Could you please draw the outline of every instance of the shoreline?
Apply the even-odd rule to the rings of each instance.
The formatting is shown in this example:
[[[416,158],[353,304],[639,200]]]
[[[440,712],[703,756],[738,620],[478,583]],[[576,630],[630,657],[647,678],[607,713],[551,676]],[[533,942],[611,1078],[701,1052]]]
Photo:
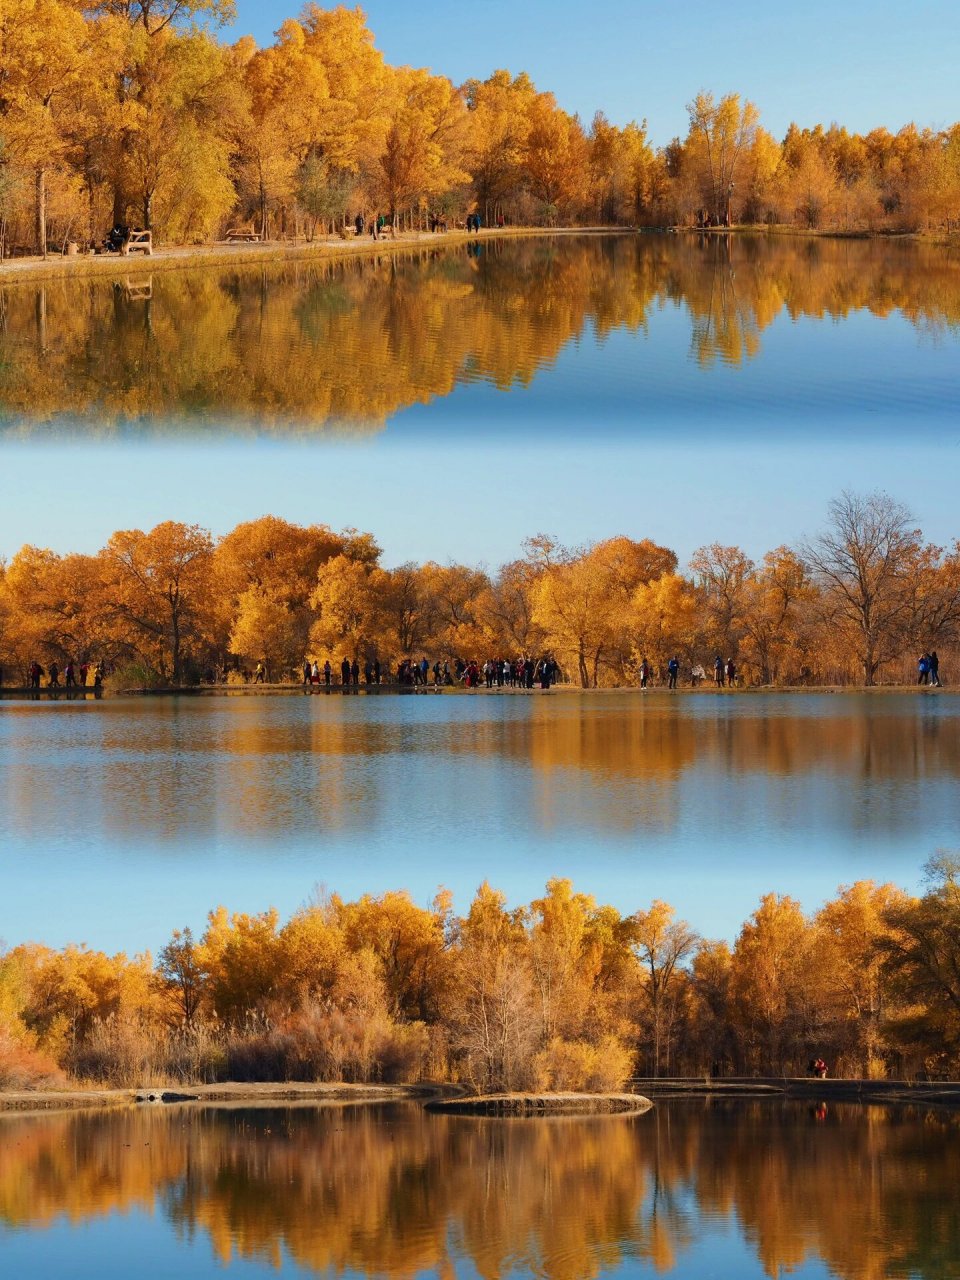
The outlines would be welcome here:
[[[443,232],[414,231],[378,238],[324,238],[309,242],[267,241],[253,245],[248,242],[215,242],[210,244],[161,247],[150,256],[93,255],[53,256],[45,259],[37,255],[0,261],[0,285],[73,278],[121,277],[208,267],[223,268],[365,258],[504,239],[594,236],[685,235],[786,237],[790,238],[912,242],[944,247],[960,246],[960,232],[909,232],[796,228],[783,225],[738,225],[728,227],[603,227],[490,227],[474,233],[459,229]]]
[[[443,232],[412,232],[378,238],[325,239],[308,242],[267,241],[253,246],[248,243],[175,246],[155,250],[151,256],[82,255],[46,258],[35,256],[4,260],[0,265],[0,287],[38,281],[106,277],[125,277],[209,267],[224,268],[369,258],[386,254],[395,255],[502,239],[545,238],[573,236],[619,236],[637,233],[631,228],[561,228],[508,227],[481,229],[480,233],[457,230]]]
[[[644,697],[662,695],[673,697],[705,696],[730,698],[743,696],[758,697],[779,695],[868,696],[920,695],[953,697],[960,694],[960,687],[918,686],[912,683],[867,686],[849,685],[772,685],[719,688],[709,682],[695,687],[687,685],[671,690],[662,685],[644,690],[632,685],[585,689],[571,684],[555,685],[548,690],[511,687],[469,689],[453,686],[436,689],[431,685],[416,687],[387,683],[369,687],[361,685],[346,692],[340,685],[308,687],[295,683],[288,684],[189,686],[151,689],[139,687],[104,691],[98,695],[90,685],[72,690],[43,688],[39,690],[13,686],[0,688],[0,701],[80,702],[125,699],[180,698],[224,698],[319,697],[440,696],[525,697],[555,694],[559,696],[604,697],[627,694]]]
[[[297,1082],[287,1083],[225,1083],[212,1085],[185,1085],[130,1088],[98,1088],[66,1087],[56,1090],[20,1090],[0,1091],[0,1114],[95,1109],[117,1109],[193,1103],[226,1105],[271,1106],[298,1103],[347,1103],[360,1104],[416,1100],[441,1096],[449,1086],[439,1085],[376,1085]]]
[[[858,1103],[867,1105],[890,1104],[936,1105],[955,1109],[960,1108],[960,1082],[948,1081],[871,1080],[839,1077],[822,1079],[811,1077],[732,1077],[718,1078],[702,1077],[650,1079],[637,1077],[628,1082],[654,1101],[670,1099],[689,1100],[718,1099],[810,1101],[820,1103]]]
[[[561,1093],[465,1094],[460,1086],[429,1083],[406,1085],[373,1085],[300,1082],[162,1086],[134,1088],[65,1087],[57,1090],[0,1091],[0,1117],[100,1109],[132,1109],[176,1106],[257,1107],[320,1105],[368,1105],[393,1102],[418,1102],[432,1114],[488,1116],[517,1116],[642,1114],[663,1101],[779,1101],[871,1105],[918,1105],[960,1110],[960,1082],[787,1077],[635,1078],[629,1082],[635,1092],[606,1094]]]

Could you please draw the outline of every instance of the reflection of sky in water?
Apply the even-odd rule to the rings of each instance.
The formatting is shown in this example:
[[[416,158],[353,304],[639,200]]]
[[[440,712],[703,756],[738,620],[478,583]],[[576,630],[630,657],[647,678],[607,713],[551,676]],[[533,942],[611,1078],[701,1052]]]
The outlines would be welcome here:
[[[709,435],[718,423],[736,438],[835,438],[838,428],[845,439],[898,433],[909,414],[912,437],[918,428],[937,432],[949,427],[953,441],[960,390],[960,328],[948,332],[938,341],[927,339],[901,314],[879,317],[862,310],[838,319],[792,318],[784,312],[761,334],[758,354],[737,365],[718,358],[701,366],[691,348],[691,316],[685,304],[668,302],[655,311],[645,332],[618,330],[599,338],[592,323],[580,339],[566,345],[519,395],[505,394],[485,380],[466,380],[446,398],[400,410],[387,430],[409,436],[447,433],[466,422],[483,422],[484,433],[574,437],[597,432],[609,437],[695,439]]]
[[[957,1226],[951,1198],[957,1175],[956,1131],[949,1121],[904,1109],[830,1104],[820,1113],[809,1103],[665,1101],[641,1116],[492,1121],[425,1115],[418,1105],[145,1108],[0,1119],[5,1152],[0,1177],[0,1248],[11,1275],[61,1275],[87,1280],[180,1276],[203,1280],[224,1271],[241,1276],[545,1276],[672,1277],[676,1280],[796,1274],[804,1280],[889,1275],[935,1279],[956,1273],[942,1264],[956,1254]]]
[[[354,698],[316,697],[4,705],[0,718],[0,829],[7,890],[0,913],[0,936],[62,941],[82,930],[92,944],[154,947],[177,922],[201,923],[203,911],[221,901],[232,908],[292,910],[319,881],[347,895],[404,886],[424,901],[443,882],[462,905],[486,876],[517,901],[532,898],[551,874],[569,875],[583,888],[628,911],[657,895],[668,898],[704,932],[731,935],[764,890],[790,891],[813,907],[843,881],[871,877],[915,886],[921,865],[937,848],[957,844],[960,704],[950,697],[795,695],[725,698],[611,696]]]

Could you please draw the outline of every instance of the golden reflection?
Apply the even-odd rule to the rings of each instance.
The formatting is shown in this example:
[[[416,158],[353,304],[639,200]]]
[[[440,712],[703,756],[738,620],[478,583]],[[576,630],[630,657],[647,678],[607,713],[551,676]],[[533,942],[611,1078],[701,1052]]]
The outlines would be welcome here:
[[[932,334],[960,323],[960,271],[955,254],[924,243],[763,237],[631,236],[485,241],[480,256],[432,248],[353,261],[309,262],[121,276],[113,285],[97,278],[0,287],[0,420],[21,433],[66,420],[94,421],[99,432],[142,421],[176,430],[184,422],[247,424],[252,430],[374,432],[401,409],[448,395],[458,383],[483,379],[502,389],[525,385],[591,322],[601,339],[615,330],[645,331],[655,309],[671,302],[684,306],[690,321],[692,354],[700,364],[742,364],[758,355],[763,332],[779,317],[838,318],[862,309],[880,317],[898,309],[912,325]]]
[[[640,1118],[497,1120],[428,1116],[418,1106],[183,1109],[0,1118],[0,1220],[9,1227],[41,1231],[62,1215],[75,1224],[122,1210],[160,1211],[181,1238],[206,1235],[220,1260],[256,1259],[280,1269],[284,1255],[310,1271],[406,1277],[430,1269],[452,1276],[464,1257],[485,1277],[503,1277],[520,1270],[563,1280],[581,1280],[639,1257],[681,1277],[693,1246],[718,1228],[736,1232],[770,1277],[817,1259],[843,1280],[941,1276],[960,1253],[960,1224],[951,1199],[960,1169],[960,1123],[955,1115],[861,1107],[701,1102],[662,1107]]]
[[[365,696],[345,698],[340,693],[283,698],[101,704],[95,725],[86,717],[58,723],[54,742],[48,741],[34,709],[12,705],[7,709],[9,754],[0,789],[8,829],[36,834],[56,819],[37,780],[49,749],[70,753],[71,762],[57,786],[76,821],[118,840],[149,833],[168,841],[225,832],[243,838],[270,838],[279,832],[370,831],[408,808],[411,780],[454,765],[468,787],[471,767],[500,768],[510,780],[511,812],[546,829],[589,816],[602,830],[669,829],[700,809],[709,789],[762,778],[772,821],[789,825],[798,804],[796,786],[840,829],[900,830],[911,821],[898,784],[925,786],[960,775],[960,734],[953,716],[927,716],[889,707],[890,700],[849,698],[833,715],[808,710],[800,697],[773,715],[766,704],[718,699],[673,701],[631,693],[589,699],[570,693],[524,701],[520,714],[501,715],[502,701],[490,717],[466,717],[455,699],[437,700],[435,714],[407,722],[392,695],[382,695],[374,711]],[[432,791],[435,810],[462,804],[461,790],[452,784]],[[865,784],[875,787],[869,807],[851,806],[848,796]],[[516,767],[530,772],[530,787]]]

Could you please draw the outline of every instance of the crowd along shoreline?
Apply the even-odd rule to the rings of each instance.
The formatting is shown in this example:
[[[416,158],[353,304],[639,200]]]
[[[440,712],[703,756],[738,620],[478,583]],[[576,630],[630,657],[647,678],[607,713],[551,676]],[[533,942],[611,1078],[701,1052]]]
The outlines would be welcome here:
[[[745,696],[814,695],[847,697],[868,695],[874,697],[913,694],[950,697],[960,695],[960,688],[916,684],[862,685],[777,685],[720,687],[706,681],[699,685],[668,689],[666,685],[644,689],[627,685],[585,689],[575,684],[555,684],[548,689],[511,687],[412,686],[389,682],[368,686],[305,686],[297,682],[239,685],[212,685],[153,688],[137,687],[97,690],[90,686],[33,689],[22,686],[0,687],[0,701],[34,701],[69,702],[109,700],[124,698],[230,698],[312,696],[344,697],[365,696],[536,696],[551,695],[588,697],[635,696],[639,698],[709,696],[733,698]]]

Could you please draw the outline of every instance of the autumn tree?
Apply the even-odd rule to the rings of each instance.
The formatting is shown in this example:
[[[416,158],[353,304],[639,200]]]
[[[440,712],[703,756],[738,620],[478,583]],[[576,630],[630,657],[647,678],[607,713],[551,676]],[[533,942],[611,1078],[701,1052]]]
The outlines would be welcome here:
[[[911,584],[921,550],[920,537],[906,508],[882,492],[863,496],[848,492],[829,503],[830,527],[801,548],[801,554],[822,596],[824,619],[841,631],[862,672],[864,685],[874,685],[882,665],[901,654],[910,622]]]
[[[832,1004],[834,1053],[842,1055],[845,1072],[873,1078],[884,1072],[885,1024],[890,1011],[890,990],[883,971],[883,953],[904,940],[891,932],[891,922],[900,911],[910,911],[911,901],[890,883],[878,886],[868,880],[841,887],[836,898],[826,903],[816,915],[815,926],[818,930],[817,953],[824,986]]]
[[[471,175],[476,196],[487,223],[491,222],[491,213],[516,200],[524,183],[524,157],[529,129],[529,109],[536,96],[536,90],[528,75],[522,74],[512,78],[509,72],[499,69],[485,81],[470,80],[463,87],[469,118],[469,130],[465,146],[465,161]]]
[[[930,860],[924,869],[928,890],[920,899],[895,898],[885,909],[884,920],[888,931],[878,943],[884,975],[904,1004],[892,1032],[900,1047],[920,1054],[918,1065],[936,1070],[955,1070],[960,1057],[960,859],[944,851]]]
[[[738,1042],[738,1056],[745,1069],[781,1073],[797,1073],[803,1068],[822,1029],[822,980],[816,950],[816,933],[796,899],[771,893],[763,896],[759,906],[741,930],[734,947],[730,975],[730,990],[735,1034]]]
[[[630,626],[634,637],[633,658],[635,665],[645,658],[660,663],[674,655],[692,657],[695,642],[703,625],[700,604],[693,585],[680,574],[666,573],[661,576],[638,586],[632,598],[630,609]]]
[[[395,220],[401,210],[429,204],[469,176],[461,166],[461,155],[466,137],[466,108],[462,97],[449,81],[423,70],[401,68],[392,72],[387,90],[391,103],[390,120],[379,161],[379,172],[375,190]]]
[[[477,892],[459,930],[457,994],[453,1021],[455,1048],[462,1061],[464,1074],[479,1092],[523,1088],[531,1082],[532,1065],[540,1034],[522,912],[507,911],[504,895],[484,883]]]
[[[9,0],[0,10],[0,114],[3,120],[5,141],[21,164],[32,173],[34,192],[34,240],[36,252],[47,256],[47,184],[49,170],[66,162],[69,144],[69,115],[77,109],[76,97],[89,68],[90,38],[78,6],[65,0]]]
[[[739,95],[729,94],[716,101],[711,93],[701,92],[688,104],[689,124],[689,143],[695,154],[704,202],[716,222],[730,222],[732,201],[745,151],[753,144],[759,120],[759,111],[751,102],[741,103]]]
[[[761,565],[745,577],[737,610],[744,635],[743,644],[745,655],[756,667],[761,685],[775,683],[784,667],[792,664],[792,671],[797,671],[798,660],[804,653],[809,607],[816,596],[800,556],[788,547],[781,547],[765,554]]]
[[[191,929],[187,927],[182,930],[174,930],[171,940],[159,951],[156,970],[174,998],[177,1022],[190,1030],[196,1023],[202,1006],[206,974],[200,949],[194,939]]]
[[[118,17],[133,26],[139,25],[151,34],[156,34],[172,24],[209,19],[216,22],[225,23],[232,21],[235,16],[235,0],[83,0],[83,7],[91,13]]]
[[[199,654],[208,604],[213,543],[208,530],[168,520],[147,533],[137,530],[115,532],[102,553],[105,599],[112,618],[130,644],[156,668],[160,677],[177,685],[184,679],[186,659]]]
[[[525,138],[524,167],[529,188],[540,205],[541,216],[547,223],[570,219],[587,193],[588,157],[587,141],[579,119],[560,110],[552,94],[540,93],[529,107],[529,128]]]
[[[744,632],[743,619],[746,602],[747,584],[754,571],[754,564],[740,548],[715,543],[698,549],[691,559],[690,565],[700,592],[704,611],[704,619],[710,643],[722,653],[735,657]]]
[[[76,554],[61,557],[51,551],[28,546],[17,553],[6,568],[0,588],[0,600],[5,601],[6,619],[5,635],[0,640],[10,657],[24,674],[32,661],[88,661],[116,654],[116,644],[105,617],[102,589],[102,567],[98,558]]]
[[[663,1060],[669,1062],[673,1023],[680,989],[684,980],[683,962],[694,953],[700,939],[685,921],[675,919],[675,910],[664,901],[656,900],[647,911],[637,911],[632,918],[632,948],[643,975],[641,995],[644,1005],[644,1020],[651,1042],[650,1058],[653,1077],[658,1077]]]
[[[333,657],[342,652],[351,659],[365,658],[378,652],[380,639],[384,630],[382,595],[388,588],[388,575],[379,567],[340,554],[329,560],[319,571],[317,584],[309,599],[315,618],[310,634],[310,643],[313,648]]]

